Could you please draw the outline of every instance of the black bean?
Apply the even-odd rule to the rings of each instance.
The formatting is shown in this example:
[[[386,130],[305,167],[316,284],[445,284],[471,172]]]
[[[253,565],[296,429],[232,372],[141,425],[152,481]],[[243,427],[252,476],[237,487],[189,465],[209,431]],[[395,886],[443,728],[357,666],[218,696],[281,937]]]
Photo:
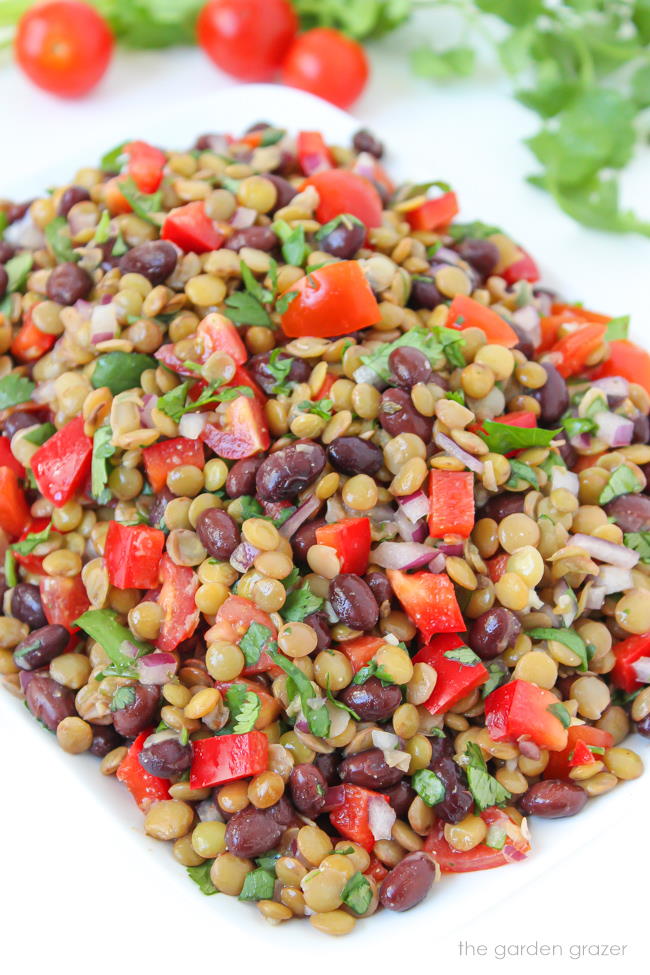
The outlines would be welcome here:
[[[328,233],[318,237],[318,249],[344,260],[352,259],[365,242],[367,234],[367,230],[364,224],[350,219],[343,216]]]
[[[501,607],[495,607],[482,614],[473,621],[469,629],[468,644],[475,653],[484,660],[490,660],[504,652],[514,641],[521,632],[521,624],[515,615],[508,609]]]
[[[382,789],[383,792],[389,799],[390,804],[395,811],[398,819],[406,820],[410,806],[416,796],[415,791],[404,778],[401,782],[389,789]]]
[[[279,380],[274,376],[269,367],[271,352],[257,353],[248,360],[247,369],[253,378],[268,395],[272,395]],[[285,382],[298,383],[307,382],[311,373],[311,369],[306,360],[293,357],[281,352],[274,361],[281,366],[289,359],[291,363]]]
[[[404,772],[396,766],[392,767],[387,764],[383,751],[379,748],[373,748],[348,756],[339,765],[339,776],[342,782],[347,782],[374,790],[384,790],[396,785],[404,778]]]
[[[428,275],[418,275],[413,277],[409,299],[409,305],[416,309],[425,309],[432,310],[445,300],[443,296],[438,290],[434,282],[433,278]]]
[[[361,721],[382,721],[390,717],[402,702],[402,693],[399,685],[391,685],[383,686],[380,680],[375,677],[371,677],[362,684],[351,684],[339,693],[339,699],[348,707],[355,711]]]
[[[164,527],[164,516],[167,505],[176,497],[167,487],[164,487],[163,490],[155,495],[149,511],[148,521],[151,526],[158,528]]]
[[[291,542],[294,558],[298,562],[305,563],[307,558],[307,552],[311,546],[317,544],[316,533],[317,528],[327,524],[325,518],[318,518],[305,523],[298,528],[291,538]]]
[[[11,597],[11,612],[14,617],[27,624],[33,630],[44,627],[47,623],[41,600],[39,587],[35,585],[26,583],[20,583],[14,587]]]
[[[317,478],[325,467],[326,457],[323,447],[311,440],[300,440],[273,453],[263,461],[258,470],[256,478],[256,492],[260,499],[270,501],[292,499]]]
[[[272,182],[276,189],[277,193],[277,198],[273,210],[281,209],[289,204],[293,198],[297,195],[298,191],[290,182],[281,176],[272,173],[266,175],[266,178]]]
[[[566,781],[549,779],[533,784],[520,798],[519,805],[524,815],[535,815],[542,818],[551,819],[570,817],[580,812],[586,803],[588,798],[587,794],[579,785]]]
[[[45,419],[45,412],[30,412],[18,410],[6,417],[3,424],[3,432],[10,440],[18,430],[27,428],[41,422]]]
[[[650,713],[642,719],[636,723],[635,729],[642,737],[646,738],[650,738]]]
[[[354,134],[352,144],[357,153],[367,152],[379,159],[383,156],[384,150],[384,146],[371,132],[366,129],[361,129]]]
[[[393,388],[383,391],[379,413],[379,420],[383,429],[393,437],[397,436],[402,433],[411,433],[420,437],[426,444],[431,440],[433,425],[432,418],[424,416],[418,412],[413,404],[410,396],[404,389]]]
[[[74,692],[68,688],[64,687],[49,677],[45,676],[36,676],[30,682],[25,691],[25,698],[28,706],[33,715],[51,731],[56,731],[57,726],[64,718],[76,715]]]
[[[320,652],[328,648],[331,644],[331,638],[330,629],[326,613],[322,611],[318,611],[305,617],[304,622],[313,628],[317,635],[318,640],[317,644],[316,651]]]
[[[566,440],[558,446],[558,452],[568,468],[573,470],[578,460],[578,454],[574,447]]]
[[[260,856],[264,853],[274,848],[285,828],[275,820],[269,809],[258,809],[251,805],[232,815],[227,825],[225,837],[228,850],[237,856],[246,858]]]
[[[279,245],[279,240],[273,230],[269,227],[254,226],[236,231],[227,241],[227,248],[234,251],[238,251],[245,247],[249,247],[266,252],[270,252]]]
[[[124,740],[115,730],[112,725],[99,725],[91,724],[93,735],[92,743],[89,750],[95,756],[102,758],[111,751],[123,744]]]
[[[371,589],[361,577],[353,573],[341,573],[331,580],[329,587],[329,600],[339,620],[354,630],[370,631],[378,621],[378,606]]]
[[[381,884],[379,892],[379,899],[382,906],[387,909],[400,912],[411,909],[423,900],[431,889],[435,879],[436,871],[435,863],[430,855],[422,851],[410,853],[386,875]]]
[[[555,424],[568,408],[569,402],[569,395],[567,385],[564,379],[552,364],[543,361],[542,365],[547,374],[547,381],[541,388],[530,390],[529,394],[540,404],[541,411],[540,418],[542,424]]]
[[[0,264],[4,264],[14,256],[15,250],[13,246],[9,244],[9,242],[5,240],[0,240]]]
[[[643,494],[627,494],[616,498],[604,506],[607,513],[624,532],[637,532],[650,530],[650,498]]]
[[[62,194],[59,200],[57,211],[57,215],[66,217],[73,206],[80,202],[88,201],[91,199],[89,191],[84,187],[74,185],[67,188]]]
[[[481,510],[481,517],[491,518],[498,523],[511,514],[524,512],[524,497],[523,493],[505,493],[505,492],[491,497]]]
[[[382,572],[377,571],[366,574],[364,579],[371,590],[379,607],[388,602],[389,604],[392,597],[392,588],[386,575]]]
[[[262,458],[255,458],[251,457],[240,460],[235,463],[229,471],[226,481],[226,492],[230,498],[238,498],[244,495],[255,495],[255,479],[258,468],[262,462]]]
[[[289,782],[292,800],[294,805],[299,812],[311,819],[315,819],[324,807],[326,800],[327,783],[322,773],[315,765],[306,763],[295,766],[291,773]]]
[[[473,238],[467,238],[458,245],[457,250],[460,256],[468,263],[484,278],[492,274],[499,261],[499,251],[495,244],[487,239]]]
[[[6,270],[4,266],[0,264],[0,299],[4,297],[6,293],[8,285],[8,275]]]
[[[294,807],[285,792],[277,803],[267,809],[267,811],[274,821],[284,828],[295,825],[298,821]]]
[[[63,653],[69,641],[70,635],[67,629],[59,624],[49,624],[36,629],[17,645],[14,651],[14,659],[17,666],[24,670],[33,670],[47,665],[55,658]]]
[[[355,436],[343,436],[335,439],[327,448],[327,456],[330,463],[338,472],[350,475],[365,473],[372,476],[377,473],[383,464],[383,457],[382,450],[375,444]]]
[[[162,284],[174,271],[177,261],[177,252],[174,245],[167,241],[157,240],[155,241],[147,241],[132,248],[121,257],[119,264],[121,274],[137,273],[148,279],[153,286]]]
[[[650,435],[650,421],[647,415],[640,413],[634,418],[632,442],[637,443],[646,444]]]
[[[195,529],[201,543],[211,557],[221,561],[228,560],[240,542],[240,531],[236,522],[226,512],[216,508],[208,508],[200,514],[196,524]]]
[[[389,357],[389,365],[391,373],[391,378],[394,384],[405,389],[411,389],[416,383],[428,383],[432,376],[432,369],[429,361],[421,350],[407,346],[402,346],[393,350]]]
[[[75,263],[67,262],[54,267],[47,281],[47,296],[53,301],[66,306],[73,305],[76,301],[87,298],[93,287],[93,280],[89,274]]]
[[[513,322],[509,322],[510,326],[516,334],[518,338],[518,342],[513,348],[521,352],[522,352],[526,359],[533,359],[534,357],[535,348],[534,343],[530,335],[522,328]]]
[[[26,214],[30,207],[33,200],[30,200],[19,203],[11,203],[5,210],[7,221],[9,225],[22,219]]]
[[[338,757],[333,753],[331,754],[317,754],[314,761],[315,764],[323,776],[327,784],[330,786],[338,783]]]
[[[160,699],[160,687],[153,685],[138,685],[133,686],[135,696],[133,701],[124,707],[117,710],[113,713],[113,723],[116,731],[121,735],[127,738],[133,738],[154,723],[156,718]]]
[[[431,759],[429,767],[441,780],[445,788],[445,798],[435,806],[436,816],[445,822],[454,824],[460,822],[472,809],[474,801],[471,792],[466,788],[464,775],[451,757],[444,755]]]
[[[153,735],[144,742],[144,746],[138,756],[139,763],[146,771],[155,776],[163,778],[170,778],[181,774],[190,767],[192,760],[192,746],[188,743],[183,745],[175,735],[163,738],[148,745],[148,741],[157,736]]]

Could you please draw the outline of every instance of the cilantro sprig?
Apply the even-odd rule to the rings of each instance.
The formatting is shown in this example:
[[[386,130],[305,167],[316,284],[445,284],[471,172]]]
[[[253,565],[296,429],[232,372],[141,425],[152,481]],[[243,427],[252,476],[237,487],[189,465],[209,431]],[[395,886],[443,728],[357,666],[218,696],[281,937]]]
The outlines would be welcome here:
[[[250,398],[254,395],[252,389],[248,386],[224,387],[222,381],[208,384],[196,399],[192,400],[189,395],[190,390],[194,383],[190,381],[186,381],[159,397],[157,401],[156,407],[178,423],[186,413],[199,411],[201,407],[215,403],[229,402],[241,396]]]
[[[479,812],[491,806],[505,804],[511,797],[511,793],[504,787],[488,772],[487,765],[480,748],[475,742],[467,742],[465,755],[467,759],[466,771],[469,789],[473,796],[476,807]]]

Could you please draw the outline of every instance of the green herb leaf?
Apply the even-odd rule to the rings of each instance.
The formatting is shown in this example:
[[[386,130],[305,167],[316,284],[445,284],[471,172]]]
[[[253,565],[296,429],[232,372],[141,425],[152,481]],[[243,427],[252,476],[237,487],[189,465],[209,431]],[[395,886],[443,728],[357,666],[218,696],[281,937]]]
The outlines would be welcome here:
[[[631,468],[625,465],[622,465],[614,470],[599,497],[599,502],[602,506],[617,497],[631,493],[639,493],[643,490],[643,486]]]
[[[593,419],[589,416],[579,417],[567,416],[560,420],[568,438],[571,438],[580,434],[585,433],[591,434],[597,430],[597,425]]]
[[[511,470],[511,475],[509,479],[506,483],[506,487],[516,487],[518,481],[525,481],[530,484],[537,490],[539,487],[539,481],[534,469],[525,463],[510,457],[509,461]]]
[[[309,252],[309,247],[306,245],[304,227],[302,225],[292,228],[284,220],[276,220],[270,227],[276,234],[280,240],[282,245],[281,249],[283,258],[286,263],[298,267],[302,266]]]
[[[627,547],[635,551],[639,554],[641,561],[646,564],[650,563],[650,531],[644,531],[642,532],[628,533],[624,534],[624,542]]]
[[[246,695],[240,709],[237,714],[234,726],[234,733],[239,734],[247,733],[253,730],[260,713],[261,707],[261,701],[258,695],[250,690]]]
[[[445,799],[446,791],[444,783],[436,773],[428,769],[420,769],[414,773],[411,779],[411,784],[413,788],[427,806],[433,806]]]
[[[547,430],[540,428],[524,428],[509,425],[490,420],[485,420],[482,425],[485,432],[479,432],[479,434],[489,448],[491,452],[505,454],[511,451],[537,446],[546,448],[556,436],[561,433],[561,430]]]
[[[50,523],[38,533],[30,533],[21,541],[15,543],[10,546],[13,552],[25,556],[31,554],[38,546],[44,542],[49,541],[53,534],[53,530]]]
[[[138,188],[135,182],[130,176],[116,184],[119,189],[130,204],[134,213],[142,219],[157,226],[157,222],[152,217],[153,214],[159,213],[162,209],[162,192],[158,191],[152,194],[146,194],[141,192]]]
[[[267,627],[257,622],[253,622],[249,626],[246,632],[240,641],[239,646],[245,658],[247,666],[255,665],[258,662],[262,652],[269,649],[277,649],[277,644],[274,640],[271,630]]]
[[[219,892],[212,882],[210,876],[210,870],[214,860],[207,860],[197,866],[187,867],[186,871],[191,880],[197,885],[203,894],[209,896]]]
[[[609,341],[619,340],[628,338],[630,319],[629,315],[611,319],[607,324],[605,338]]]
[[[138,677],[134,658],[123,652],[122,647],[125,643],[135,646],[138,650],[138,656],[143,656],[152,652],[152,647],[134,638],[130,630],[119,623],[115,612],[107,609],[96,609],[87,611],[73,622],[101,646],[117,668],[124,671],[125,675]]]
[[[190,382],[186,381],[171,389],[157,399],[157,409],[163,412],[178,423],[185,410],[185,405],[188,391],[190,387]]]
[[[527,631],[527,635],[535,640],[554,640],[566,646],[580,657],[581,662],[578,668],[581,671],[587,671],[589,661],[586,642],[573,630],[562,628],[551,628],[541,627],[532,629]]]
[[[465,405],[465,396],[463,390],[458,390],[456,391],[449,391],[444,394],[444,398],[455,401],[461,405]]]
[[[504,232],[497,226],[486,224],[481,221],[475,221],[468,223],[454,223],[448,230],[449,235],[456,241],[461,241],[467,239],[484,239],[495,234],[500,234]]]
[[[81,256],[74,248],[72,244],[68,223],[65,217],[61,216],[55,218],[46,225],[44,233],[49,246],[58,262],[75,262],[79,261]]]
[[[420,46],[411,52],[410,60],[413,73],[419,77],[442,81],[471,75],[475,66],[475,53],[473,49],[464,45],[460,45],[443,51],[437,51],[427,46]]]
[[[316,402],[308,401],[303,401],[299,403],[297,408],[304,413],[308,413],[313,414],[325,420],[330,420],[332,415],[333,401],[330,399],[324,399]]]
[[[110,705],[110,710],[113,712],[123,709],[132,705],[136,698],[135,689],[131,686],[119,686],[113,694]]]
[[[466,645],[444,652],[443,656],[448,659],[459,663],[464,666],[475,666],[476,664],[481,662],[479,657]]]
[[[0,411],[23,403],[29,401],[36,385],[29,379],[16,373],[9,373],[0,380]]]
[[[158,360],[150,356],[134,352],[128,353],[120,351],[116,351],[102,355],[97,359],[95,368],[92,374],[91,383],[94,388],[108,387],[114,395],[139,386],[141,375],[145,370],[158,368]]]
[[[27,251],[23,251],[8,260],[4,265],[8,280],[7,283],[7,293],[23,290],[26,284],[29,273],[33,265],[33,256],[31,252]]]
[[[467,742],[465,754],[468,760],[466,771],[469,789],[472,794],[478,811],[482,811],[491,806],[505,804],[511,797],[511,793],[506,789],[488,772],[486,763],[480,748],[475,742]]]
[[[299,293],[298,291],[288,291],[279,298],[277,300],[275,306],[276,311],[281,315],[285,314],[293,300],[298,297]]]
[[[275,869],[277,861],[282,854],[278,851],[269,851],[268,853],[262,856],[255,858],[255,863],[260,867],[270,872],[275,873]]]
[[[16,563],[14,555],[10,547],[8,547],[5,553],[4,566],[5,579],[8,587],[12,588],[18,584],[18,580],[16,568]]]
[[[116,449],[111,442],[112,436],[112,430],[110,426],[105,424],[97,428],[93,437],[93,447],[91,465],[91,494],[101,504],[107,503],[111,495],[107,488],[109,469],[108,459],[114,454]]]
[[[317,696],[314,688],[311,682],[296,665],[277,650],[273,650],[269,652],[274,662],[278,666],[290,677],[294,684],[301,701],[301,707],[309,726],[310,732],[317,737],[326,739],[330,729],[330,721],[328,712],[325,706],[314,707],[308,702]]]
[[[442,343],[432,330],[417,327],[410,330],[391,343],[383,343],[373,351],[361,356],[361,362],[368,367],[382,379],[386,382],[390,382],[391,374],[389,364],[389,357],[396,348],[409,347],[416,348],[423,352],[432,363],[440,359],[443,349]]]
[[[100,160],[100,167],[103,171],[111,173],[119,173],[127,157],[125,151],[125,147],[129,144],[127,139],[105,153]]]
[[[490,693],[509,679],[509,672],[505,664],[500,661],[490,661],[485,664],[489,674],[487,681],[481,687],[482,698],[486,698]]]
[[[367,878],[357,870],[348,880],[341,894],[341,899],[356,915],[363,915],[368,909],[372,901],[373,895],[371,886]]]
[[[294,590],[288,594],[280,613],[286,621],[297,622],[301,622],[309,615],[321,609],[323,605],[323,599],[314,595],[306,581],[300,588]]]
[[[571,723],[571,717],[565,706],[560,702],[551,705],[546,709],[559,720],[564,728],[568,728]]]
[[[377,677],[384,686],[395,684],[395,682],[382,666],[378,665],[374,659],[373,659],[356,673],[352,681],[354,685],[362,684],[372,677]]]
[[[56,431],[56,427],[50,421],[40,424],[30,431],[24,434],[24,439],[31,443],[40,446],[48,440]]]
[[[228,317],[238,324],[273,328],[273,323],[269,314],[257,298],[247,292],[235,291],[226,299],[226,306],[228,310]]]
[[[119,232],[118,230],[113,247],[111,252],[112,256],[121,256],[127,252],[130,249],[124,240],[120,230]]]
[[[350,708],[337,698],[335,698],[330,688],[330,678],[328,673],[326,683],[326,695],[329,701],[337,708],[346,712],[355,720],[359,721],[360,717],[354,710]]]
[[[272,392],[276,395],[289,393],[292,384],[287,380],[291,371],[293,361],[293,357],[283,356],[281,348],[277,347],[271,353],[268,364],[268,370],[276,381],[273,387]]]
[[[243,901],[255,901],[271,899],[273,895],[275,882],[275,875],[261,867],[246,874],[242,890],[238,898]]]
[[[111,217],[108,211],[103,211],[97,224],[93,240],[93,244],[102,244],[108,241],[110,234],[110,227]]]
[[[443,326],[435,326],[433,330],[434,334],[442,346],[442,352],[450,365],[456,368],[463,368],[466,363],[462,349],[465,341],[461,333],[454,329],[449,329]]]

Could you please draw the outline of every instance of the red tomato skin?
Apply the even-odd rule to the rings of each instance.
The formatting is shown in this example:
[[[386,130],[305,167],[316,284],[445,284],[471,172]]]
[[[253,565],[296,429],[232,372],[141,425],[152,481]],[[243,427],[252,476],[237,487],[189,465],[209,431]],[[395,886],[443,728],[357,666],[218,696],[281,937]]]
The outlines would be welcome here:
[[[631,341],[623,339],[609,342],[609,358],[591,374],[593,378],[598,378],[612,376],[621,376],[642,386],[650,393],[650,355],[647,351]]]
[[[297,292],[297,297],[292,300],[282,318],[282,328],[287,336],[294,337],[309,335],[329,337],[347,334],[377,323],[382,318],[376,299],[358,263],[354,261],[340,261],[319,269],[300,279],[288,291]]]
[[[213,222],[207,215],[204,201],[193,201],[170,211],[163,224],[161,234],[161,239],[170,241],[186,252],[191,252],[199,254],[219,249],[224,241],[224,236],[216,228]]]
[[[23,491],[19,483],[19,476],[11,466],[0,466],[0,528],[13,538],[20,535],[24,530],[30,519],[30,511]]]
[[[113,37],[105,20],[90,5],[73,0],[52,0],[37,5],[26,11],[20,19],[14,43],[15,56],[25,74],[39,87],[56,95],[72,98],[84,95],[97,84],[106,71],[113,52]]]
[[[200,613],[195,604],[195,593],[199,586],[198,576],[188,566],[177,566],[165,553],[160,562],[160,577],[162,585],[157,601],[162,609],[162,620],[159,634],[155,642],[156,649],[166,652],[171,652],[182,642],[192,636],[198,625]]]
[[[424,849],[432,855],[443,873],[451,873],[472,872],[495,868],[512,862],[504,850],[495,850],[482,843],[468,851],[458,851],[449,846],[444,836],[444,822],[438,819],[426,839]],[[504,811],[495,807],[490,807],[481,813],[481,817],[489,825],[507,825],[506,821],[512,822]],[[518,854],[525,855],[530,849],[530,844],[519,830],[517,838],[507,841],[506,846],[511,845]]]
[[[129,589],[133,588],[148,589],[154,588],[158,584],[159,564],[165,542],[165,537],[162,531],[145,525],[127,526],[111,520],[108,530],[104,557],[111,585],[119,589]]]
[[[460,210],[455,192],[449,191],[434,199],[428,200],[415,210],[407,212],[406,217],[413,230],[435,230],[447,226]]]
[[[337,648],[347,656],[355,673],[356,673],[368,664],[378,650],[385,643],[382,638],[370,635],[352,638],[339,644]]]
[[[90,606],[85,587],[80,576],[70,578],[59,576],[43,576],[39,581],[39,589],[46,619],[49,624],[57,623],[63,625],[71,632],[76,629],[73,625],[75,620],[90,608]]]
[[[580,726],[571,726],[567,732],[567,745],[561,752],[550,752],[548,764],[541,776],[546,779],[562,779],[569,778],[571,763],[569,756],[579,743],[583,743],[585,747],[591,745],[607,749],[613,746],[613,737],[609,732],[587,725]],[[591,754],[595,761],[601,756]]]
[[[159,492],[164,489],[169,471],[180,465],[189,465],[203,469],[205,463],[203,446],[200,442],[181,437],[177,437],[165,441],[161,441],[143,450],[143,458],[145,471],[154,491]]]
[[[307,31],[299,36],[290,48],[282,68],[282,82],[289,86],[310,92],[342,108],[350,106],[363,92],[369,76],[369,66],[364,50],[359,43],[330,28],[322,27]]]
[[[291,4],[286,0],[210,0],[201,11],[197,25],[198,43],[214,63],[225,72],[243,81],[266,81],[274,77],[280,66],[298,29],[298,20]]]
[[[258,399],[240,396],[227,405],[224,427],[220,428],[213,424],[207,424],[200,437],[217,456],[233,460],[246,458],[267,450],[270,445],[270,437],[263,409]]]
[[[153,194],[159,187],[163,177],[163,170],[166,163],[166,156],[161,150],[143,141],[132,141],[125,147],[125,151],[129,157],[127,172],[142,193]]]
[[[375,187],[364,177],[349,171],[340,169],[326,169],[312,175],[304,185],[315,187],[321,199],[315,213],[320,223],[325,224],[342,213],[349,213],[361,220],[368,228],[380,227],[382,220],[382,201]]]
[[[24,478],[25,474],[25,468],[14,456],[11,450],[9,437],[5,436],[0,436],[0,467],[8,467],[15,473],[18,478]]]

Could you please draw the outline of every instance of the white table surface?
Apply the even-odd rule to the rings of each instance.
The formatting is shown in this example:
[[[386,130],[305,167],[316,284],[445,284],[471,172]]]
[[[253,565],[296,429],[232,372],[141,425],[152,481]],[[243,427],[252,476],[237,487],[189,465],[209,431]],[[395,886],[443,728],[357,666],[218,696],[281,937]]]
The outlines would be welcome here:
[[[294,941],[289,930],[247,928],[245,908],[229,939],[210,931],[210,910],[218,912],[220,897],[200,900],[170,883],[167,865],[154,853],[151,843],[138,834],[138,822],[125,804],[128,825],[116,829],[113,809],[103,806],[104,780],[89,803],[89,792],[76,774],[63,775],[52,751],[57,745],[43,734],[43,761],[37,766],[23,762],[21,737],[29,733],[13,703],[0,696],[0,904],[3,904],[3,962],[18,964],[23,972],[249,971],[330,972],[343,962],[353,972],[391,971],[408,963],[422,971],[640,971],[647,962],[647,873],[650,865],[649,787],[619,802],[604,832],[584,846],[577,831],[559,866],[545,867],[544,850],[538,855],[534,882],[505,896],[501,877],[509,868],[484,875],[481,914],[475,904],[467,919],[459,907],[456,924],[439,929],[431,904],[416,938],[400,939],[400,925],[375,926],[373,939]],[[408,148],[409,176],[449,179],[458,189],[465,216],[501,223],[537,257],[552,284],[557,276],[574,285],[566,296],[612,314],[632,313],[637,337],[647,333],[650,241],[639,237],[615,237],[578,228],[542,195],[522,182],[533,163],[520,138],[535,131],[535,118],[508,97],[507,89],[488,72],[481,80],[438,88],[411,78],[403,60],[409,43],[420,39],[416,26],[373,46],[374,80],[353,113],[390,142]],[[88,162],[125,137],[138,137],[145,120],[168,107],[213,92],[214,119],[205,118],[204,130],[218,129],[219,107],[232,85],[198,51],[120,53],[96,93],[81,102],[61,102],[35,89],[11,65],[0,70],[0,197],[7,186],[32,186],[29,175],[89,148]],[[625,202],[643,207],[648,218],[647,178],[650,153],[640,153],[625,179]],[[553,955],[501,960],[502,946],[556,945]],[[623,955],[574,959],[572,945],[626,945]],[[485,951],[470,959],[459,955],[459,940],[485,946]],[[564,826],[561,822],[545,833],[544,848],[560,842]],[[141,856],[142,843],[149,844],[149,862]]]

